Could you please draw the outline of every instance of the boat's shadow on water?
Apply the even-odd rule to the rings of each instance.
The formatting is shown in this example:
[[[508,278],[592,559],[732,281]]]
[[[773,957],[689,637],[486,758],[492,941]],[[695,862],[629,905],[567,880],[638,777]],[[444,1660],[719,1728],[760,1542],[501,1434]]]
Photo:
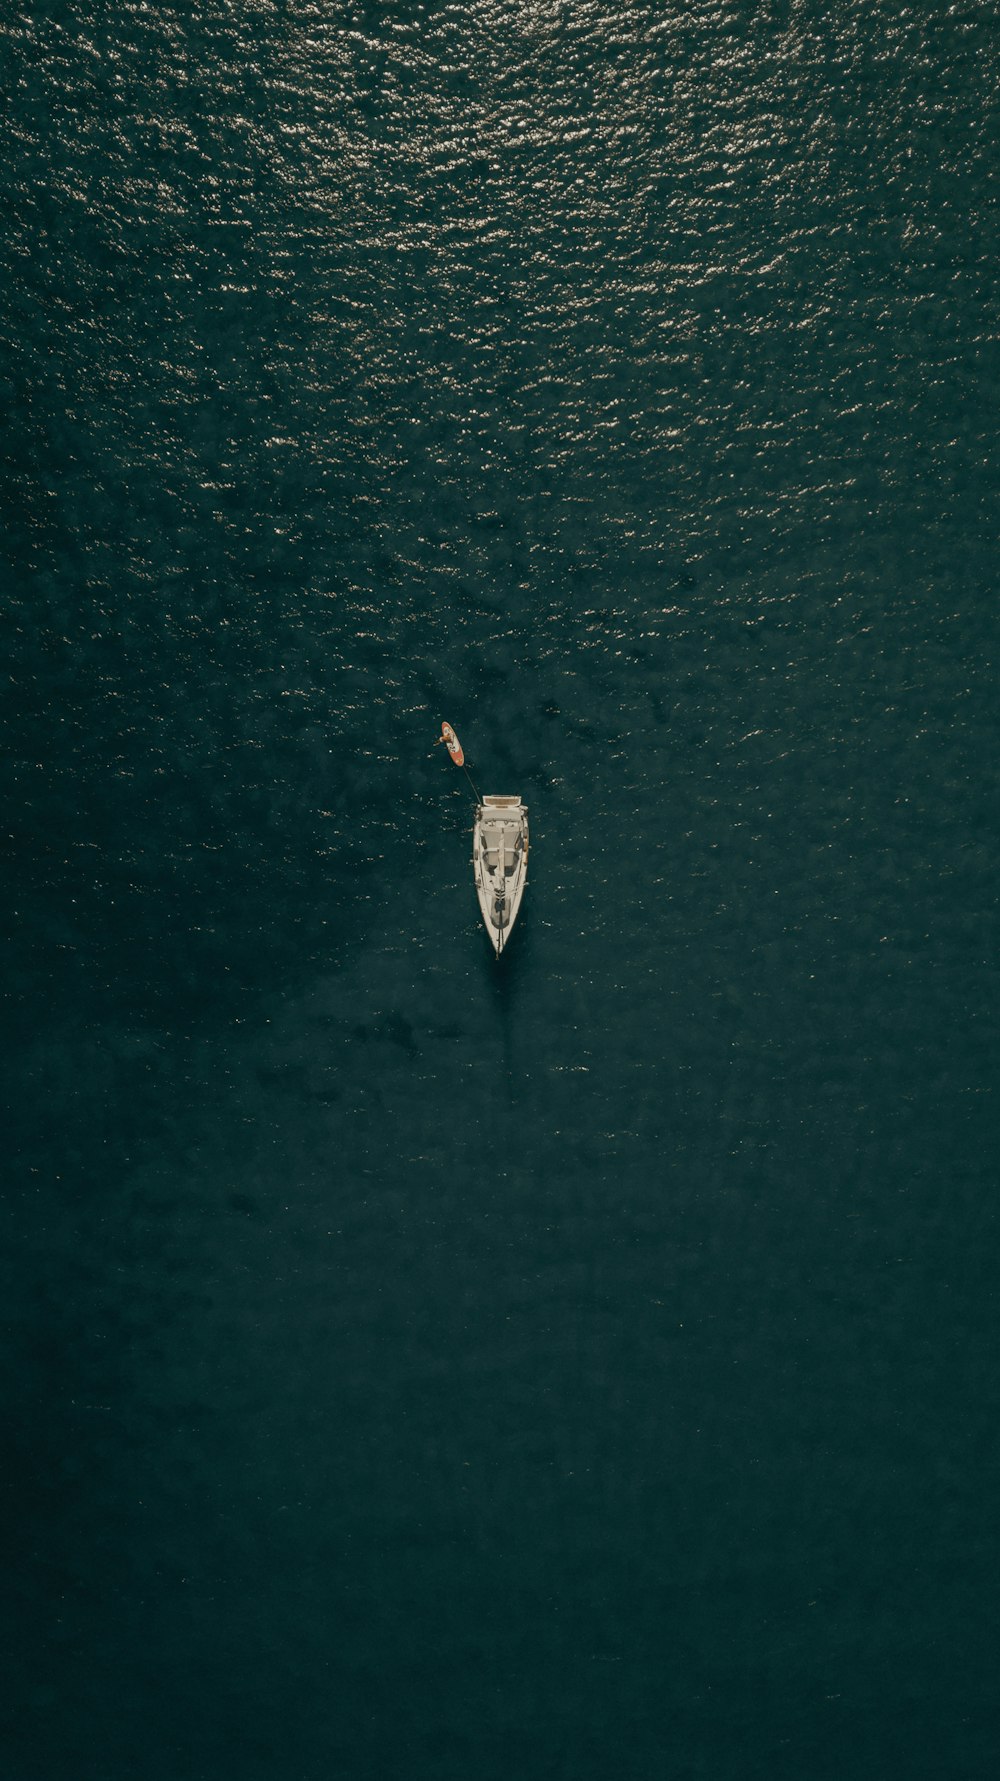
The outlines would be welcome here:
[[[518,1023],[526,1008],[532,961],[532,939],[530,914],[525,910],[519,917],[509,943],[497,958],[488,945],[482,947],[479,980],[484,1001],[493,1011],[502,1062],[503,1078],[509,1098],[514,1099],[515,1086],[521,1075],[520,1048],[517,1043]]]

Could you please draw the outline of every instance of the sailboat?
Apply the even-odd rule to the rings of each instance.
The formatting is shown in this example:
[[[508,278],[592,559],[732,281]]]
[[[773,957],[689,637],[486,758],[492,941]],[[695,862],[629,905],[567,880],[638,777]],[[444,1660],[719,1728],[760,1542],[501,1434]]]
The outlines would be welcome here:
[[[505,948],[522,902],[526,883],[529,836],[527,808],[517,795],[480,795],[471,776],[459,738],[451,725],[443,721],[438,742],[444,743],[453,762],[464,770],[477,799],[473,838],[473,873],[482,917],[497,958]]]
[[[526,884],[529,835],[527,808],[517,795],[484,795],[476,810],[472,860],[477,896],[484,923],[498,958],[507,943],[522,902]]]

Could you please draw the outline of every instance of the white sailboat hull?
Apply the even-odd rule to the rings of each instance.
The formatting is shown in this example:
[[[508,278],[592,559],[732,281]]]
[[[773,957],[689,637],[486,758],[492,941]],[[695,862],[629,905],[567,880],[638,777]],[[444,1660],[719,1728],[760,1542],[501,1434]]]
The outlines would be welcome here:
[[[508,941],[522,903],[527,877],[528,835],[528,812],[518,796],[485,795],[476,813],[473,841],[473,871],[481,914],[496,955],[500,955]]]

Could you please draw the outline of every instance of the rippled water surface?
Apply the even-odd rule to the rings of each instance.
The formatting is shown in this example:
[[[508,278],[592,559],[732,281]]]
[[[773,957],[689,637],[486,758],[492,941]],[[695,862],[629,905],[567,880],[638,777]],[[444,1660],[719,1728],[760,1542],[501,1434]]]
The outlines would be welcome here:
[[[0,249],[4,427],[7,1140],[7,1645],[4,1773],[14,1781],[662,1781],[986,1781],[996,1766],[996,541],[998,37],[987,6],[560,3],[103,5],[69,0],[2,18],[8,218]],[[472,793],[433,742],[449,717],[482,789],[520,792],[532,810],[531,880],[521,923],[499,968],[479,923],[468,860]]]

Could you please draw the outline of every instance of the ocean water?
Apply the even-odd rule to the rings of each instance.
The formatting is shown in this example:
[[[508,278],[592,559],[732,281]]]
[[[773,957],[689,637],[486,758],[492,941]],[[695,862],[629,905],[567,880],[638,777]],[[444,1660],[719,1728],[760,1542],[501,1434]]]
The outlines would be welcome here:
[[[998,42],[990,7],[489,0],[476,6],[303,0],[114,7],[70,0],[4,13],[3,373],[6,1191],[4,1776],[30,1781],[979,1781],[997,1772],[997,780]],[[498,966],[479,921],[469,864],[472,792],[434,743],[443,717],[455,724],[481,789],[522,794],[532,813],[531,879],[518,929]]]

